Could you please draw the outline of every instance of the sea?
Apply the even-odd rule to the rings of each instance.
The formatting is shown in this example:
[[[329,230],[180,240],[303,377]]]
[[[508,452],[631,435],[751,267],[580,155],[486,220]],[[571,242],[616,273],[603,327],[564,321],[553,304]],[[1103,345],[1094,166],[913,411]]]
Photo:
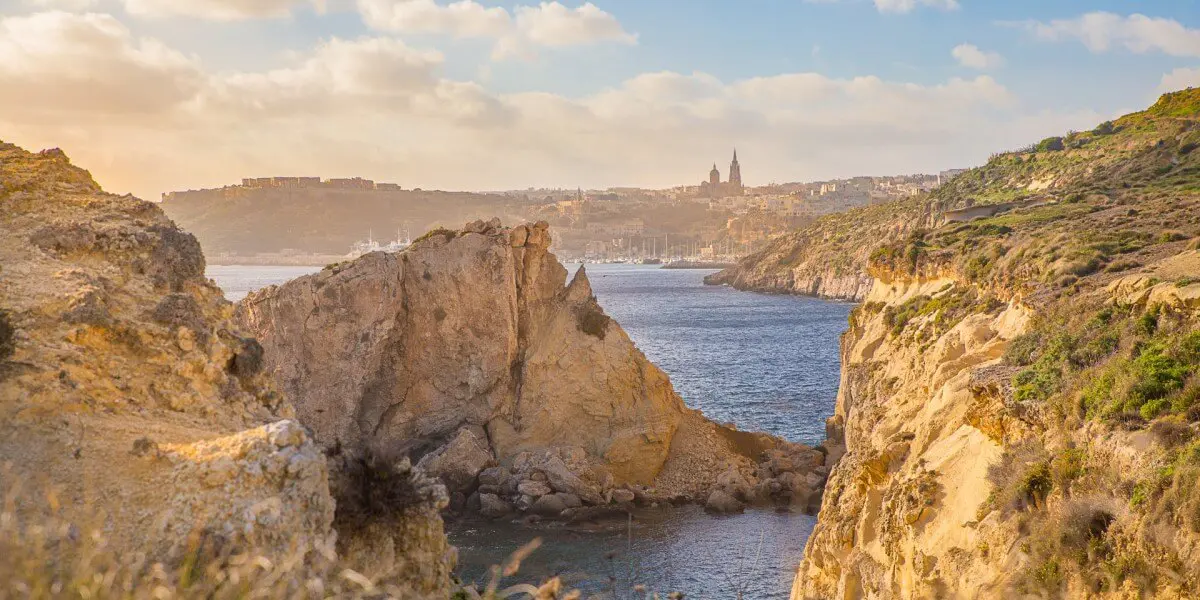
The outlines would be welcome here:
[[[832,414],[839,381],[839,336],[845,329],[852,304],[796,296],[756,294],[702,284],[710,270],[670,270],[651,265],[591,264],[584,267],[600,306],[623,327],[646,356],[664,370],[685,402],[718,422],[735,424],[739,429],[765,431],[793,441],[816,445],[824,438],[824,420]],[[647,593],[683,592],[688,598],[786,599],[816,517],[756,509],[740,515],[713,516],[691,506],[647,509],[624,522],[593,530],[557,525],[531,526],[508,522],[459,521],[447,523],[447,533],[459,552],[459,578],[487,585],[493,566],[504,563],[519,549],[537,540],[540,545],[522,560],[517,574],[498,581],[501,588],[557,576],[589,597],[628,598],[646,597],[633,586],[643,586]],[[234,302],[253,290],[316,271],[321,267],[213,266],[207,272]],[[565,265],[574,274],[581,265]]]

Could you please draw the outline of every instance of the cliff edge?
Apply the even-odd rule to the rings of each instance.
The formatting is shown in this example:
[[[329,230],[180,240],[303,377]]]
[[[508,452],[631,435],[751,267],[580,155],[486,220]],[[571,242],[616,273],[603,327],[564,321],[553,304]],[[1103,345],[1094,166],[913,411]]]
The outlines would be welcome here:
[[[923,201],[936,209],[926,224],[872,244],[863,267],[872,282],[842,341],[843,373],[828,448],[841,457],[831,472],[821,510],[794,583],[792,598],[1195,598],[1200,590],[1200,300],[1200,152],[1200,89],[1166,95],[1151,109],[994,158]]]

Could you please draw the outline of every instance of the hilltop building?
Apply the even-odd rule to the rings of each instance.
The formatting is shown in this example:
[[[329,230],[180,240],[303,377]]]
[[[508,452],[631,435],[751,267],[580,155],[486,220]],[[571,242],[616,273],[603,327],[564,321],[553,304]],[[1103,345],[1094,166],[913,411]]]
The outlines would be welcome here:
[[[741,196],[745,194],[739,163],[735,148],[729,170],[729,181],[722,184],[720,173],[714,162],[708,181],[701,183],[700,190],[701,195],[711,198],[716,198],[730,196]]]

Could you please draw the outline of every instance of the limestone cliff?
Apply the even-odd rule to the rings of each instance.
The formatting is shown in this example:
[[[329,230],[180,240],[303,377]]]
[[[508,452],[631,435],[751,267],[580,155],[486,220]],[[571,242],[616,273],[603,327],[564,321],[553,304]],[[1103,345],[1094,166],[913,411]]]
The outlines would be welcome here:
[[[872,281],[866,269],[871,250],[883,241],[902,238],[913,231],[929,225],[934,219],[934,204],[923,199],[916,199],[868,207],[828,216],[807,227],[771,241],[766,248],[739,261],[737,265],[706,277],[705,282],[712,285],[730,285],[740,290],[807,295],[832,299],[862,301],[871,289]]]
[[[233,307],[204,275],[205,260],[194,237],[178,229],[155,204],[103,192],[86,171],[71,165],[60,150],[32,153],[0,143],[0,464],[0,495],[17,513],[5,515],[1,545],[48,522],[69,524],[55,531],[54,555],[65,562],[63,550],[101,534],[104,546],[120,557],[142,553],[168,565],[191,559],[202,549],[220,554],[251,552],[292,571],[283,585],[302,586],[306,563],[318,576],[333,555],[336,543],[353,543],[354,535],[338,536],[333,527],[343,515],[330,491],[330,471],[321,450],[294,419],[294,412],[263,370],[262,347],[232,323]],[[445,572],[414,584],[424,592],[448,594],[449,578]],[[436,509],[446,500],[421,498],[435,513],[423,519],[446,543]],[[31,544],[25,549],[34,556],[43,549]]]
[[[517,509],[556,514],[571,508],[646,497],[705,497],[723,473],[737,471],[744,501],[767,451],[800,456],[786,471],[800,470],[806,503],[814,486],[802,477],[823,462],[819,452],[762,435],[737,432],[712,423],[685,407],[664,373],[650,362],[598,305],[582,268],[567,285],[567,272],[549,251],[550,238],[546,223],[506,228],[479,220],[462,231],[435,230],[401,253],[375,253],[251,295],[239,304],[237,319],[263,343],[267,365],[321,445],[409,455],[440,477],[476,509],[508,510],[497,502],[502,496],[515,501]]]
[[[1200,160],[1200,90],[1167,95],[1151,109],[1065,139],[998,156],[927,200],[935,211],[903,234],[886,236],[870,246],[862,266],[872,283],[842,340],[843,378],[826,446],[837,461],[830,475],[819,517],[792,589],[792,598],[1192,598],[1200,594],[1200,265],[1200,197],[1194,192]],[[838,264],[844,257],[813,241],[811,262]],[[961,223],[947,207],[997,205]],[[789,282],[777,269],[756,260],[750,267]]]

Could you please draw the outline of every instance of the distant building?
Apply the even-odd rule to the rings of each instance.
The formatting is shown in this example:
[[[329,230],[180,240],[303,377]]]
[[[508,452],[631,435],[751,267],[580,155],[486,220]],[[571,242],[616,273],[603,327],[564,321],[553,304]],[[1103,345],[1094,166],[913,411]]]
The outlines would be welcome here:
[[[744,195],[745,189],[743,185],[740,167],[735,148],[730,166],[728,183],[722,183],[720,179],[720,173],[715,164],[709,174],[709,179],[701,184],[701,195],[711,198],[726,196],[739,196]]]
[[[937,177],[937,186],[948,182],[966,171],[968,169],[948,169],[950,170],[941,171]]]
[[[592,234],[622,237],[643,235],[644,229],[644,223],[642,219],[638,218],[633,218],[620,221],[609,222],[599,221],[595,221],[589,222],[586,226],[586,230]]]
[[[375,184],[372,180],[364,179],[360,177],[352,178],[332,178],[327,180],[326,185],[330,187],[342,189],[349,189],[370,190],[375,189]]]

